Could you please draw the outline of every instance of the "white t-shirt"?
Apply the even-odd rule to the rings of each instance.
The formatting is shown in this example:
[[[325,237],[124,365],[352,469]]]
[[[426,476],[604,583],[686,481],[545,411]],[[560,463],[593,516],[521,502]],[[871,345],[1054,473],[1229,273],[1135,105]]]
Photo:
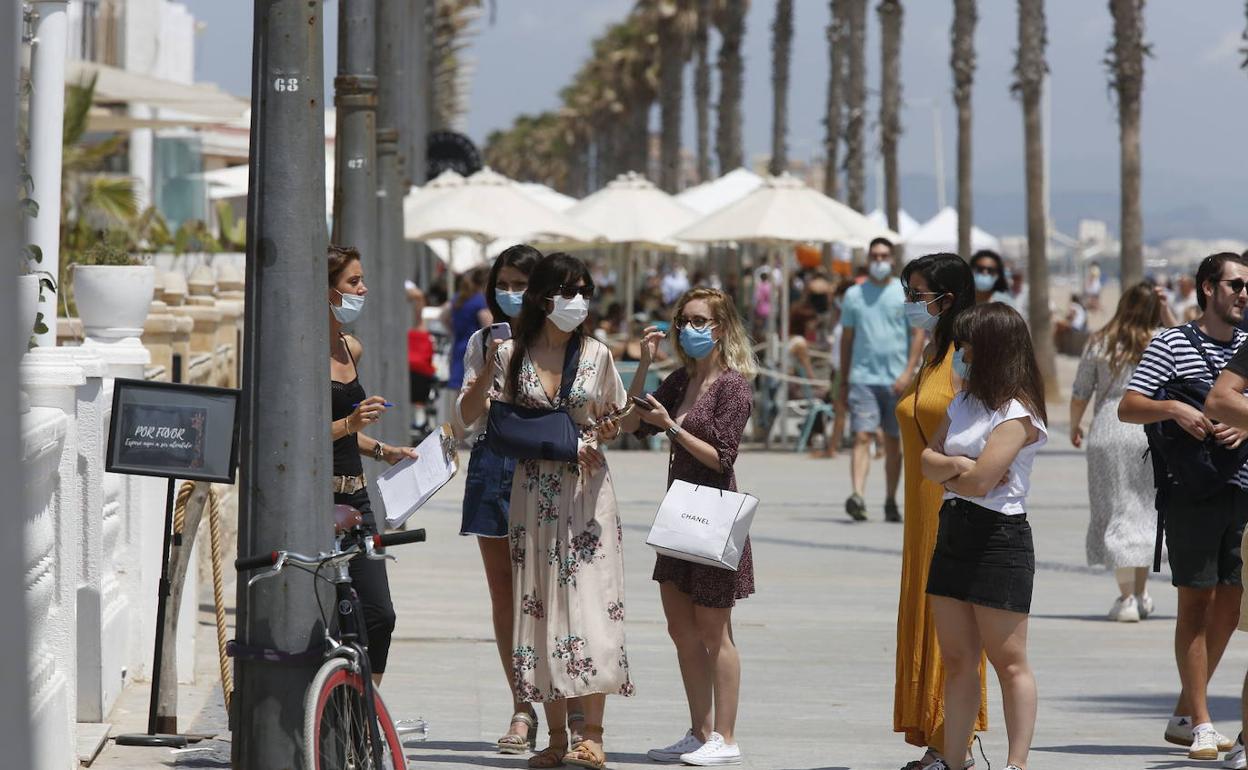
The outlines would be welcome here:
[[[994,488],[985,497],[963,498],[981,506],[1008,515],[1020,515],[1026,512],[1025,504],[1030,485],[1030,474],[1035,456],[1047,440],[1047,429],[1043,422],[1018,400],[1012,400],[995,411],[989,411],[982,402],[961,392],[953,400],[947,410],[949,426],[944,445],[944,454],[951,456],[963,456],[976,459],[981,455],[992,431],[1004,422],[1019,418],[1028,418],[1039,432],[1037,440],[1023,447],[1009,467],[1009,480],[1006,485]],[[950,499],[959,496],[947,491],[943,498]]]

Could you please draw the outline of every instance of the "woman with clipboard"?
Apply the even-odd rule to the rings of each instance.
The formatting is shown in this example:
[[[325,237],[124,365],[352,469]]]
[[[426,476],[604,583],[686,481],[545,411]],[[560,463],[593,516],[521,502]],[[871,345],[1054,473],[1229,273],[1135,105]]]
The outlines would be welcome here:
[[[366,456],[392,465],[417,453],[412,447],[391,447],[360,432],[378,420],[388,406],[384,397],[367,395],[359,379],[357,364],[363,354],[363,347],[359,340],[342,332],[343,325],[354,322],[363,310],[367,293],[358,251],[354,248],[330,245],[328,249],[328,298],[330,314],[331,435],[333,442],[333,487],[335,504],[351,505],[362,513],[365,529],[378,531],[368,494],[361,457]],[[375,684],[380,684],[386,666],[395,617],[384,560],[352,559],[349,566],[350,576],[363,606],[370,664]]]

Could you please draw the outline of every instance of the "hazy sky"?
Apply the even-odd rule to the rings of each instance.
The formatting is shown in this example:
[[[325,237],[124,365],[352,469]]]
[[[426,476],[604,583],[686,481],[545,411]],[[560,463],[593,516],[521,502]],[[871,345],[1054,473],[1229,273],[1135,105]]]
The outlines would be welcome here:
[[[1155,54],[1146,63],[1143,136],[1145,226],[1149,240],[1185,233],[1248,238],[1244,217],[1244,181],[1248,174],[1248,73],[1238,67],[1245,21],[1243,0],[1148,3],[1146,34]],[[1054,213],[1060,228],[1071,230],[1078,215],[1117,220],[1117,116],[1102,62],[1112,29],[1104,0],[1049,0],[1048,10],[1051,81],[1051,164]],[[477,142],[521,113],[556,107],[558,93],[588,53],[591,40],[611,22],[627,15],[632,0],[498,0],[495,24],[484,18],[470,54],[476,59],[467,132]],[[977,223],[1003,234],[1023,230],[1021,106],[1009,93],[1017,34],[1015,2],[983,0],[977,33],[978,67],[975,89],[975,190]],[[904,206],[921,220],[935,212],[933,105],[939,106],[948,189],[953,190],[955,130],[948,59],[952,2],[915,0],[905,3],[902,70],[905,132],[900,148]],[[791,82],[789,147],[791,157],[806,159],[821,155],[827,71],[827,0],[797,0]],[[197,77],[246,95],[251,57],[241,54],[250,40],[251,4],[238,0],[183,0],[205,24],[197,49]],[[770,145],[770,26],[775,4],[754,0],[747,23],[744,133],[747,157],[768,153]],[[868,25],[869,145],[874,154],[879,67],[878,24],[873,11]],[[336,5],[326,3],[326,64],[332,79]],[[693,144],[691,106],[685,117],[687,144]]]

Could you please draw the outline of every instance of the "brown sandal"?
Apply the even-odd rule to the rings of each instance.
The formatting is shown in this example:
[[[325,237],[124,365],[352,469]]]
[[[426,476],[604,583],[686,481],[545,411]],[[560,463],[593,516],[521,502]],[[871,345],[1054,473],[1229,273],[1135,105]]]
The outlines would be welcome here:
[[[567,734],[564,729],[550,730],[549,734],[551,739],[547,747],[529,758],[527,768],[553,768],[563,766],[568,745]],[[556,736],[561,737],[562,741],[555,741]]]
[[[593,725],[585,724],[582,729],[582,737],[568,752],[563,758],[563,762],[568,765],[596,770],[605,770],[607,759],[602,747],[603,726],[599,725]]]

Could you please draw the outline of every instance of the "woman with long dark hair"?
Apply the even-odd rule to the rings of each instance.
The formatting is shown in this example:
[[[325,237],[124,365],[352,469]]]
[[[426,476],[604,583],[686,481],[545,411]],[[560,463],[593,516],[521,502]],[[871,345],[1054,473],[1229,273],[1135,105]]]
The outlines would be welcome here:
[[[907,744],[928,748],[922,758],[906,764],[904,770],[920,770],[939,760],[944,742],[943,666],[937,651],[936,634],[926,590],[928,571],[935,543],[944,488],[922,477],[921,456],[931,436],[936,433],[961,382],[953,371],[953,329],[958,317],[975,304],[975,287],[968,263],[955,254],[942,253],[923,256],[906,264],[901,273],[906,295],[905,311],[911,327],[927,332],[928,339],[915,380],[899,399],[896,411],[901,434],[903,453],[904,523],[901,578],[897,630],[894,731],[904,733]],[[981,697],[977,729],[987,729],[986,700]]]
[[[1009,292],[1009,286],[1003,261],[999,254],[991,250],[984,249],[974,253],[970,261],[975,287],[975,300],[977,305],[992,301],[998,301],[1012,306],[1013,302]]]
[[[1153,611],[1153,601],[1146,591],[1147,573],[1152,562],[1157,520],[1152,466],[1145,457],[1149,447],[1143,430],[1118,420],[1117,409],[1133,372],[1150,341],[1161,328],[1174,322],[1162,293],[1143,281],[1123,292],[1112,320],[1089,340],[1077,369],[1070,406],[1070,441],[1076,447],[1083,446],[1085,439],[1081,424],[1090,401],[1096,397],[1087,443],[1086,456],[1089,484],[1090,519],[1086,540],[1088,566],[1102,566],[1113,569],[1121,593],[1109,611],[1109,620],[1132,623],[1144,619]]]
[[[619,434],[618,420],[628,399],[607,346],[582,332],[594,286],[585,264],[567,254],[555,253],[540,260],[531,273],[512,339],[498,347],[494,388],[498,400],[535,409],[565,409],[582,432],[577,462],[525,460],[518,463],[510,501],[510,546],[515,615],[512,657],[513,687],[519,701],[543,703],[550,735],[549,747],[530,758],[529,767],[547,768],[564,764],[592,768],[604,768],[603,725],[606,694],[633,694],[625,645],[622,529],[611,477],[598,444]],[[585,721],[575,746],[568,747],[565,700],[579,697]],[[569,345],[577,346],[575,375],[566,399],[560,397],[562,372]]]
[[[516,460],[495,454],[486,442],[484,414],[488,410],[495,374],[496,351],[501,341],[491,339],[488,326],[477,331],[469,338],[463,358],[463,385],[453,413],[456,430],[472,445],[467,474],[460,535],[476,535],[481,554],[491,602],[493,628],[501,662],[510,688],[514,600],[508,539],[509,525],[509,503]],[[485,296],[492,317],[516,324],[531,272],[542,257],[539,251],[525,244],[518,244],[505,249],[496,259],[488,275]],[[537,734],[537,716],[532,706],[516,697],[513,688],[513,714],[508,732],[495,742],[500,752],[512,754],[525,752],[535,745]]]
[[[371,508],[361,456],[392,465],[417,453],[412,447],[393,447],[365,435],[362,431],[377,422],[386,410],[386,399],[381,395],[368,396],[359,378],[358,363],[364,353],[363,345],[354,337],[342,332],[343,325],[354,322],[363,310],[367,293],[359,252],[353,248],[330,245],[328,249],[328,299],[330,318],[331,437],[333,441],[333,490],[335,503],[349,505],[362,512],[365,530],[375,533],[379,530]],[[384,561],[359,558],[350,561],[350,575],[363,607],[370,666],[375,680],[379,684],[387,666],[388,652],[396,620]]]
[[[958,317],[954,329],[955,353],[952,364],[963,381],[962,391],[951,402],[945,419],[922,454],[923,476],[945,489],[936,544],[926,584],[946,672],[944,757],[956,756],[970,743],[983,695],[982,660],[986,652],[1001,686],[1008,745],[1007,770],[1025,768],[1034,732],[1037,704],[1035,679],[1027,658],[1028,623],[1035,569],[1034,545],[1026,511],[1033,462],[1047,438],[1044,386],[1025,320],[1007,304],[994,302],[980,305]],[[947,758],[933,764],[933,770],[950,768]]]

